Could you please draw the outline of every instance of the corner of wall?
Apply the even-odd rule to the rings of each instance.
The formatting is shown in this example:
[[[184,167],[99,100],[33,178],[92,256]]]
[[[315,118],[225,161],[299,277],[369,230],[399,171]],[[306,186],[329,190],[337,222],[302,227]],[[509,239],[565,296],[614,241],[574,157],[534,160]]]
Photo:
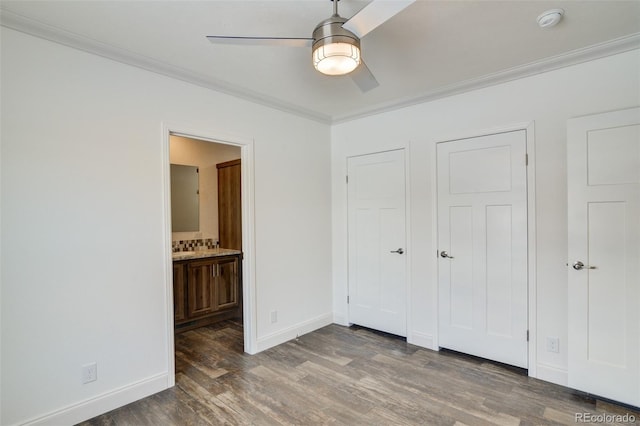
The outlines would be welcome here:
[[[260,352],[288,341],[331,324],[333,321],[333,314],[329,312],[303,322],[298,323],[286,328],[264,336],[257,339],[257,352]]]
[[[537,370],[535,378],[545,381],[553,383],[564,386],[568,386],[568,369],[542,363],[537,363]]]
[[[430,334],[409,330],[407,337],[407,343],[408,343],[428,349],[438,351],[439,349],[435,342],[434,336]]]
[[[333,316],[333,323],[336,324],[343,326],[349,326],[349,323],[347,319],[347,316],[340,313],[338,313],[334,311]]]

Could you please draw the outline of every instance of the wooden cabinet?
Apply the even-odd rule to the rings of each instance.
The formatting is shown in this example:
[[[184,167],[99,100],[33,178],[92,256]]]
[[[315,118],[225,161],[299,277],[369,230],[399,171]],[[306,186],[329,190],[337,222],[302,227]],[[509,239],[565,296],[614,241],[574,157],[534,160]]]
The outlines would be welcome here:
[[[242,250],[241,201],[241,159],[220,163],[216,165],[218,173],[218,210],[219,242],[221,247],[238,250]]]
[[[215,300],[216,306],[218,310],[231,308],[239,306],[239,296],[240,286],[236,284],[238,283],[239,263],[234,259],[221,259],[217,264],[217,273]]]
[[[237,254],[180,261],[174,261],[174,299],[176,331],[181,331],[217,322],[225,319],[242,317],[241,290],[241,254]]]
[[[216,310],[215,302],[216,278],[216,263],[209,259],[206,260],[194,261],[187,263],[187,314],[189,318],[194,318],[203,315],[210,314]]]
[[[173,262],[173,283],[174,315],[174,321],[177,323],[186,319],[185,308],[186,308],[185,289],[185,283],[184,264]]]

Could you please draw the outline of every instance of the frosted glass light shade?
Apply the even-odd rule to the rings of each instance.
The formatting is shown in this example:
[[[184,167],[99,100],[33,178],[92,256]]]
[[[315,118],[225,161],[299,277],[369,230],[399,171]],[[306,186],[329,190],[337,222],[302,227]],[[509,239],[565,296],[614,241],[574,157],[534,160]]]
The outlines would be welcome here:
[[[343,75],[352,72],[361,62],[359,46],[347,43],[338,42],[336,43],[330,43],[319,46],[313,51],[313,62],[315,69],[324,74],[329,75]]]

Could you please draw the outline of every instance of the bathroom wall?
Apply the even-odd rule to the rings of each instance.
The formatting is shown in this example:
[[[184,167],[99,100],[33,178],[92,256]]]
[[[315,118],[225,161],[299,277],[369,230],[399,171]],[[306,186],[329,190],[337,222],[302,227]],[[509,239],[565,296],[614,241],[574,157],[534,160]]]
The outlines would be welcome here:
[[[205,245],[211,239],[214,245],[219,239],[218,228],[217,168],[216,164],[240,158],[240,147],[211,142],[173,135],[170,138],[170,163],[175,164],[197,166],[199,170],[199,210],[200,230],[195,232],[172,232],[172,240],[175,246],[181,241],[197,242],[192,244]]]

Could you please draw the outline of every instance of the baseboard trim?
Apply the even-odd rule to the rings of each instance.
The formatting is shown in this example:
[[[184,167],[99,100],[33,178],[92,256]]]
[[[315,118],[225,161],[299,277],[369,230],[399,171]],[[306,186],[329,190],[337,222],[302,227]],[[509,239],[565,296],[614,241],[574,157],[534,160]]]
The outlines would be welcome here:
[[[276,332],[257,338],[257,353],[293,339],[299,336],[310,332],[331,324],[333,323],[333,313],[326,313],[310,320],[304,321]]]
[[[168,388],[168,373],[162,373],[108,392],[30,420],[20,424],[31,426],[37,426],[71,424],[76,424],[125,405],[151,395],[159,392]]]
[[[346,316],[341,314],[335,314],[334,312],[333,317],[333,323],[343,326],[349,326],[349,324]]]
[[[564,386],[568,386],[568,370],[566,369],[551,365],[547,364],[539,363],[537,365],[536,378],[542,380]]]
[[[410,331],[407,337],[407,342],[414,345],[433,350],[439,350],[435,345],[434,339],[433,335],[425,333],[414,331]]]

